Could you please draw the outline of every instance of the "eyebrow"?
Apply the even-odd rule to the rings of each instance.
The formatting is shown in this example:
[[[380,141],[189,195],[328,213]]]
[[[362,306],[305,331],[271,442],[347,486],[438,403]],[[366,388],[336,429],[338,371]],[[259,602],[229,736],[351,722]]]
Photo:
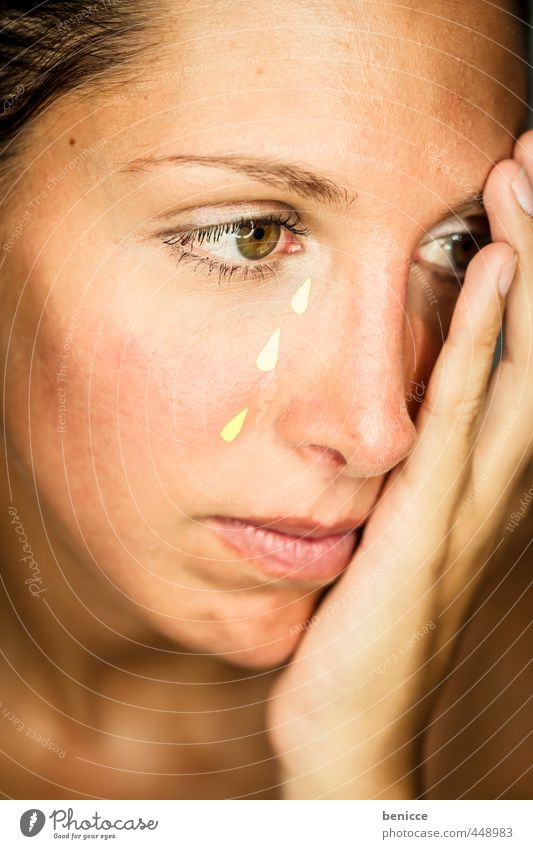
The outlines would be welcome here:
[[[342,211],[346,211],[357,201],[357,193],[352,193],[326,177],[318,175],[312,171],[293,164],[258,158],[229,155],[213,155],[207,156],[175,155],[162,157],[140,157],[126,163],[119,168],[120,171],[138,171],[146,168],[169,165],[181,166],[198,165],[221,168],[242,173],[253,179],[277,188],[293,192],[303,198],[321,202],[337,207]]]
[[[118,170],[122,172],[135,172],[155,167],[172,165],[179,166],[197,165],[215,168],[221,168],[244,174],[252,179],[274,187],[295,193],[303,198],[321,202],[337,207],[342,212],[346,212],[354,205],[358,198],[357,193],[349,191],[328,178],[296,164],[261,158],[230,155],[187,155],[183,154],[160,157],[142,156],[129,161],[121,165]],[[477,207],[483,207],[483,194],[480,190],[455,206],[447,209],[432,226],[432,229],[453,216],[459,217]]]

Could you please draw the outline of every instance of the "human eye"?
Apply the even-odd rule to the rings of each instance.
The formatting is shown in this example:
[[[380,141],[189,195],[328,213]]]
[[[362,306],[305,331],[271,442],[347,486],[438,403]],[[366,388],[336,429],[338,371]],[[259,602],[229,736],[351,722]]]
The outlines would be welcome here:
[[[275,273],[276,267],[290,256],[304,251],[303,239],[309,235],[309,230],[303,226],[299,216],[295,210],[265,214],[252,214],[206,226],[176,230],[163,236],[163,241],[178,255],[178,262],[193,262],[195,272],[199,268],[205,268],[208,274],[218,272],[220,283],[223,279],[230,280],[262,279]]]
[[[440,227],[438,231],[432,234],[418,246],[413,259],[417,264],[423,265],[443,277],[447,277],[462,286],[468,265],[478,251],[491,242],[490,226],[486,215],[477,215],[466,218],[461,222],[457,220],[449,221]]]

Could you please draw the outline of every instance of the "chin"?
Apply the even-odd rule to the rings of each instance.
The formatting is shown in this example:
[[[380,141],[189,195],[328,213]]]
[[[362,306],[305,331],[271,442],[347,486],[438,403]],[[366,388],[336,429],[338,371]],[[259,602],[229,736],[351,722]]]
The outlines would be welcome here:
[[[271,644],[256,645],[252,647],[248,645],[237,645],[239,641],[235,640],[236,645],[225,650],[224,648],[213,653],[222,660],[238,667],[255,670],[267,670],[282,666],[288,662],[304,632],[298,625],[294,627],[300,629],[289,639]]]
[[[176,620],[161,619],[156,623],[159,631],[184,650],[218,658],[233,665],[250,669],[268,669],[285,664],[290,658],[305,632],[305,623],[312,614],[318,599],[318,592],[308,593],[291,600],[275,592],[259,598],[247,599],[241,596],[231,602],[221,602],[216,608],[195,617],[196,621],[189,620],[185,627],[183,619],[176,628]]]
[[[255,611],[248,617],[239,621],[227,622],[224,633],[218,643],[215,653],[226,661],[239,666],[254,669],[265,669],[287,664],[305,633],[305,624],[314,612],[320,593],[315,591],[311,594],[299,595],[295,600],[290,601],[273,593],[272,609]]]

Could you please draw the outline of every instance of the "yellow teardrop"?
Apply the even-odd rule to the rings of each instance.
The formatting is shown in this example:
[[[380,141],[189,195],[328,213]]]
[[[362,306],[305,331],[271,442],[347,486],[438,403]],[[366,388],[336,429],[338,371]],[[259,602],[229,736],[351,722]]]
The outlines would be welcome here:
[[[263,371],[272,371],[276,366],[279,352],[280,332],[280,327],[279,326],[272,335],[259,354],[256,361],[257,368]]]
[[[239,434],[243,426],[248,410],[248,408],[244,408],[222,428],[220,435],[223,440],[229,443],[233,441]]]
[[[294,312],[300,315],[304,313],[308,306],[311,282],[311,278],[307,278],[294,295],[291,301],[291,306]]]

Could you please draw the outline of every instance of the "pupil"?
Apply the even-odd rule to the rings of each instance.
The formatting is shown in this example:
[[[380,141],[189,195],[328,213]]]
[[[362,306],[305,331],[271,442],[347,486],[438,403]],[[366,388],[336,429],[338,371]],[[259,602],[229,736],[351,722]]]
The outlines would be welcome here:
[[[250,260],[259,260],[266,256],[274,251],[279,242],[282,229],[280,224],[276,223],[269,223],[262,226],[255,226],[252,220],[247,225],[240,228],[236,235],[236,241],[239,252],[243,258]]]
[[[490,237],[479,233],[475,240],[470,234],[463,234],[458,236],[453,242],[452,251],[453,262],[457,268],[464,271],[471,260],[480,249],[490,242]]]

